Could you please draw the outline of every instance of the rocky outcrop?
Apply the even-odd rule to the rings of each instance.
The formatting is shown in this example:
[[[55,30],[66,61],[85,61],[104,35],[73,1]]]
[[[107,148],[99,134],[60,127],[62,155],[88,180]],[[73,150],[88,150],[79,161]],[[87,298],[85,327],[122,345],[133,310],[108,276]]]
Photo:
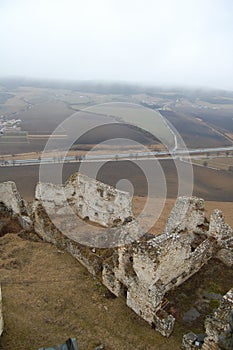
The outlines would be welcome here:
[[[13,217],[18,219],[20,223],[23,228],[28,229],[31,227],[30,212],[29,207],[26,201],[22,199],[18,191],[14,182],[8,181],[9,182],[0,183],[0,213],[3,212],[1,213],[7,214]]]

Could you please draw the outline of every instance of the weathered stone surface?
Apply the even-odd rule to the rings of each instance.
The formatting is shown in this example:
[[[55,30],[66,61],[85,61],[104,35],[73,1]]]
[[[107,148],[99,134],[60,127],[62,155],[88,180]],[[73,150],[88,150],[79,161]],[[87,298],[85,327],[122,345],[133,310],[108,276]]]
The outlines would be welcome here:
[[[32,223],[30,219],[30,210],[28,205],[26,201],[22,199],[18,191],[14,182],[8,181],[9,182],[0,183],[0,212],[8,213],[10,215],[14,217],[17,217],[20,223],[24,229],[28,229],[31,227]]]
[[[133,219],[131,207],[131,200],[129,194],[125,192],[119,191],[112,187],[93,180],[78,173],[71,176],[65,185],[59,185],[39,183],[36,188],[35,200],[33,205],[34,225],[35,230],[39,236],[48,241],[53,243],[57,242],[57,236],[61,240],[62,235],[72,241],[91,247],[106,248],[113,247],[130,243],[136,239],[141,235],[141,230],[136,220]]]
[[[232,267],[233,265],[233,250],[226,249],[222,249],[217,253],[216,257],[221,261],[227,266]]]
[[[213,316],[210,316],[206,318],[205,324],[207,337],[205,339],[204,344],[202,348],[204,350],[221,349],[220,343],[221,337],[228,329],[229,327],[230,313],[233,312],[233,289],[232,289],[225,295],[224,295],[219,307],[216,311]]]
[[[219,210],[214,210],[214,211],[211,216],[210,221],[209,229],[208,233],[207,233],[209,237],[213,237],[217,242],[219,246],[219,247],[227,249],[233,250],[233,231],[231,227],[227,224],[225,222],[221,211]]]
[[[183,336],[182,347],[181,345],[181,350],[194,350],[199,349],[197,348],[199,347],[195,346],[195,342],[197,339],[197,335],[195,333],[191,332],[188,333]]]
[[[177,207],[173,209],[167,228],[164,233],[146,241],[140,240],[129,246],[122,247],[118,249],[118,256],[108,263],[103,265],[103,283],[117,296],[122,293],[122,289],[127,291],[127,305],[131,308],[139,315],[163,334],[167,336],[171,334],[174,322],[173,316],[162,313],[161,306],[166,292],[172,288],[182,283],[201,268],[212,256],[214,248],[213,243],[206,238],[200,227],[204,222],[204,217],[202,211],[203,207],[203,203],[195,198],[193,199],[182,198],[176,202],[180,211],[180,203],[192,203],[188,206],[189,214],[194,220],[186,220],[186,224],[182,226],[180,223],[173,226],[174,221],[173,216],[177,211]],[[203,237],[196,242],[196,232]],[[161,314],[158,318],[158,310]],[[195,246],[191,245],[195,242]]]
[[[204,200],[196,197],[179,197],[176,202],[170,214],[164,233],[168,234],[176,232],[187,231],[195,233],[202,233],[206,221],[205,217],[204,208]]]
[[[4,325],[3,322],[2,307],[2,299],[1,284],[0,286],[0,337],[2,334]]]
[[[84,175],[77,173],[72,175],[64,186],[50,184],[40,183],[37,185],[35,198],[44,204],[44,206],[49,213],[50,214],[65,214],[69,211],[72,211],[83,219],[87,219],[104,227],[110,227],[132,221],[131,196],[126,192],[117,190],[113,187],[91,179]]]

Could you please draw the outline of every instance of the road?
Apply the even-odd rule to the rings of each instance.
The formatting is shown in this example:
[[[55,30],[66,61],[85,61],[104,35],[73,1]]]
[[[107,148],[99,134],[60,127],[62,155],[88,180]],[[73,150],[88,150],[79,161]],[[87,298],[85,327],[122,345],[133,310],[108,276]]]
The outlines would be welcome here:
[[[105,154],[98,155],[74,156],[61,157],[59,158],[55,156],[51,157],[41,156],[41,159],[36,158],[32,159],[16,159],[5,161],[0,161],[0,166],[23,166],[43,164],[60,163],[65,162],[63,163],[81,162],[79,161],[88,162],[110,161],[127,160],[143,159],[152,160],[162,160],[180,158],[188,158],[201,157],[206,158],[207,154],[215,154],[219,152],[226,152],[233,151],[233,146],[226,147],[208,148],[183,150],[179,149],[174,150],[170,153],[169,151],[155,151],[151,152],[131,153]]]

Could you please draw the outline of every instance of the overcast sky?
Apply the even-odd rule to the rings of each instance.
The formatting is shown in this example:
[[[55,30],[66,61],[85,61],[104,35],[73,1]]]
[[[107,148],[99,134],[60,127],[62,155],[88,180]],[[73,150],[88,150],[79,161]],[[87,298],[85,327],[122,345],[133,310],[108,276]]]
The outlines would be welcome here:
[[[233,0],[81,0],[0,0],[0,76],[20,76],[46,78],[84,79],[136,81],[148,82],[156,84],[189,85],[233,89]]]

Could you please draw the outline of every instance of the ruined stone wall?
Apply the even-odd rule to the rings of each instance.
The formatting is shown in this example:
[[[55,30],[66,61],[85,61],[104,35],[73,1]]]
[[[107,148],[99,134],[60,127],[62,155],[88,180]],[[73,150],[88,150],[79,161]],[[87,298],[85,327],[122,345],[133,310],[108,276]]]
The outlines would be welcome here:
[[[233,289],[232,289],[225,295],[224,295],[219,307],[216,311],[213,316],[207,317],[205,324],[206,332],[207,336],[202,347],[203,350],[213,350],[211,349],[221,350],[223,347],[227,350],[231,348],[225,344],[223,338],[226,338],[226,333],[229,329],[230,325],[230,316],[233,311]],[[233,340],[232,343],[233,346]],[[232,336],[233,338],[233,333]]]
[[[127,288],[127,305],[135,311],[140,316],[160,331],[163,335],[169,336],[173,328],[174,320],[172,316],[165,313],[166,312],[160,309],[166,292],[182,283],[199,270],[212,256],[214,247],[212,242],[206,238],[205,231],[201,228],[205,221],[203,209],[203,202],[196,198],[189,198],[183,197],[178,199],[168,221],[168,224],[163,234],[150,239],[146,241],[139,241],[129,246],[118,248],[118,257],[114,256],[111,261],[107,261],[103,268],[103,283],[113,293],[118,296],[122,293],[122,288]],[[186,220],[181,220],[181,206],[189,216]]]
[[[206,335],[204,339],[204,344],[201,346],[198,340],[198,336],[192,332],[184,335],[181,350],[197,350],[201,348],[203,350],[233,350],[233,288],[227,294],[223,296],[219,308],[215,311],[213,315],[208,316],[205,321],[205,325]]]
[[[61,232],[50,219],[43,207],[41,203],[37,203],[36,207],[34,207],[34,229],[37,234],[45,241],[51,243],[55,245],[60,249],[65,249],[84,266],[85,266],[90,273],[94,275],[99,275],[102,267],[101,258],[96,254],[92,252],[91,248],[87,247],[68,237]],[[68,219],[69,222],[69,216]]]
[[[208,236],[213,238],[216,240],[217,244],[220,249],[217,253],[217,258],[220,260],[225,264],[230,267],[232,267],[233,265],[233,231],[231,227],[227,224],[224,221],[223,215],[221,211],[219,210],[214,210],[214,211],[211,216],[208,234]]]
[[[44,201],[50,210],[49,202],[55,201],[61,210],[68,204],[71,209],[82,219],[87,219],[104,227],[110,227],[132,221],[131,197],[127,192],[116,190],[115,188],[89,178],[81,174],[77,173],[70,177],[70,178],[64,186],[40,183],[36,189],[36,200]]]
[[[37,184],[36,193],[32,216],[35,232],[45,240],[67,250],[77,259],[93,274],[99,276],[105,286],[116,296],[125,295],[127,305],[163,335],[168,337],[172,332],[175,320],[173,316],[166,313],[162,306],[166,292],[181,284],[200,269],[213,255],[220,258],[223,249],[228,255],[232,254],[232,248],[233,230],[225,223],[220,211],[214,211],[209,224],[205,217],[204,200],[194,197],[184,197],[178,198],[168,220],[164,232],[156,236],[148,235],[145,231],[142,237],[137,221],[133,219],[130,198],[128,194],[90,179],[80,174],[74,174],[65,185]],[[6,189],[10,189],[10,196],[13,202],[7,202],[7,196],[4,191],[0,200],[8,210],[22,218],[21,199],[15,191],[11,182],[4,187]],[[97,249],[97,240],[102,243],[107,243],[102,247],[108,247],[109,240],[116,243],[115,248],[109,249]],[[86,218],[107,228],[101,228],[97,225],[83,225],[81,218]],[[79,243],[83,237],[88,237],[88,245]],[[80,222],[73,222],[74,214],[79,218]],[[231,262],[230,257],[227,262]]]

